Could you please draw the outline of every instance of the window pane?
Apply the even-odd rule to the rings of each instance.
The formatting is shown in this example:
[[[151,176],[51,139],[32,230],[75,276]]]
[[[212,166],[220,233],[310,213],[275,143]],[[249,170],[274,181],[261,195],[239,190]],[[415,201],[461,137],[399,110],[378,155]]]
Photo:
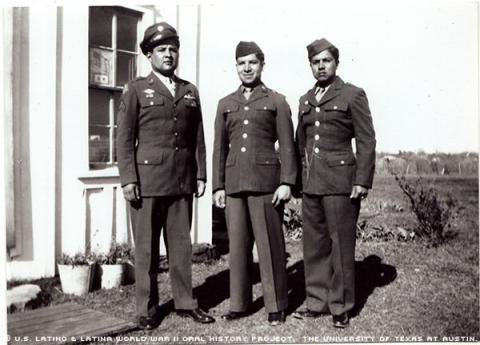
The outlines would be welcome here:
[[[118,14],[117,19],[117,28],[118,26],[117,34],[117,49],[126,50],[134,52],[138,51],[137,50],[137,28],[138,18],[127,14]]]
[[[97,48],[90,48],[90,83],[92,84],[106,86],[113,86],[113,52],[105,49]]]
[[[109,128],[103,126],[89,125],[89,163],[109,163]]]
[[[109,10],[103,7],[90,7],[89,26],[89,45],[99,45],[108,47],[112,47],[112,23],[113,13]]]
[[[109,125],[109,110],[110,92],[108,91],[93,88],[89,88],[89,125],[102,125],[106,126]]]
[[[135,78],[136,74],[136,55],[126,53],[122,53],[118,52],[117,55],[117,86],[123,86],[129,81]]]

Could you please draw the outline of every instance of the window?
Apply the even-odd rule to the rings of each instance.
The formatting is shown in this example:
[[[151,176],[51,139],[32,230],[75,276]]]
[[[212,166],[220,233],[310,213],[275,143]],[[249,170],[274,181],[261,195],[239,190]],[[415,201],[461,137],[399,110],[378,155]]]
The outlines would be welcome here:
[[[138,45],[137,30],[140,18],[140,13],[119,7],[95,6],[89,9],[89,138],[89,160],[90,168],[95,169],[103,168],[115,165],[117,160],[115,149],[116,125],[116,114],[120,97],[124,86],[129,81],[136,77],[137,73],[138,55],[137,49]]]

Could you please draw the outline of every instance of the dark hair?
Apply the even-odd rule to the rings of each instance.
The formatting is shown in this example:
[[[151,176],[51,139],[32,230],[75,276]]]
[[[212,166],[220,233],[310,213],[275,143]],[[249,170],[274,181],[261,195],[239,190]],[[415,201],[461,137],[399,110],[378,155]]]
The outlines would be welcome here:
[[[260,61],[260,62],[264,63],[265,59],[265,57],[263,53],[257,53],[255,54],[256,56]]]

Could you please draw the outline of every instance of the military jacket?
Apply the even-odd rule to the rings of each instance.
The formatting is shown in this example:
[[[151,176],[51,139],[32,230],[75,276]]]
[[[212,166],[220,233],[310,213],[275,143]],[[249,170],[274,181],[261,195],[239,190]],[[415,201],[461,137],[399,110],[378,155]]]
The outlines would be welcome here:
[[[314,96],[315,86],[300,98],[298,122],[296,133],[297,146],[302,168],[302,189],[304,193],[318,195],[341,194],[350,194],[354,185],[361,185],[371,189],[373,179],[375,163],[375,134],[366,94],[362,89],[348,83],[344,83],[338,75],[327,91],[318,102]],[[356,154],[354,155],[352,147],[352,138],[355,138]]]
[[[120,178],[122,186],[131,183],[139,184],[142,196],[146,197],[191,194],[196,191],[196,180],[206,180],[206,160],[202,115],[199,96],[197,89],[193,84],[179,78],[175,78],[176,89],[175,98],[153,72],[148,77],[135,80],[128,83],[121,97],[118,118],[117,151]]]
[[[296,176],[296,161],[291,112],[284,96],[268,88],[262,84],[256,87],[248,100],[243,96],[241,87],[236,91],[219,100],[215,123],[215,134],[213,158],[213,191],[224,189],[228,195],[243,192],[273,192],[281,184],[295,185]],[[278,152],[274,146],[278,140]]]

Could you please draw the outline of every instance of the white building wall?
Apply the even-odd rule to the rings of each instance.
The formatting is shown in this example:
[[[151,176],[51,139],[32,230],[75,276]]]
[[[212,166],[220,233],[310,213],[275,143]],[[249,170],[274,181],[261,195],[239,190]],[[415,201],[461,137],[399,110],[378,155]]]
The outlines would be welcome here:
[[[26,95],[20,102],[28,102],[28,114],[26,114],[28,127],[22,130],[22,137],[16,139],[21,141],[23,146],[28,153],[29,161],[28,169],[24,169],[21,155],[17,166],[31,183],[24,192],[29,193],[29,198],[22,198],[23,192],[20,196],[20,205],[23,210],[30,211],[25,217],[31,217],[31,224],[25,223],[17,230],[22,233],[23,252],[7,265],[6,278],[26,279],[42,276],[50,276],[54,274],[55,251],[53,238],[55,238],[55,170],[56,166],[55,155],[56,150],[55,135],[55,111],[56,100],[55,96],[56,82],[55,76],[56,62],[56,7],[33,7],[29,8],[28,66],[27,64],[29,84],[28,89],[22,91],[20,95]]]

